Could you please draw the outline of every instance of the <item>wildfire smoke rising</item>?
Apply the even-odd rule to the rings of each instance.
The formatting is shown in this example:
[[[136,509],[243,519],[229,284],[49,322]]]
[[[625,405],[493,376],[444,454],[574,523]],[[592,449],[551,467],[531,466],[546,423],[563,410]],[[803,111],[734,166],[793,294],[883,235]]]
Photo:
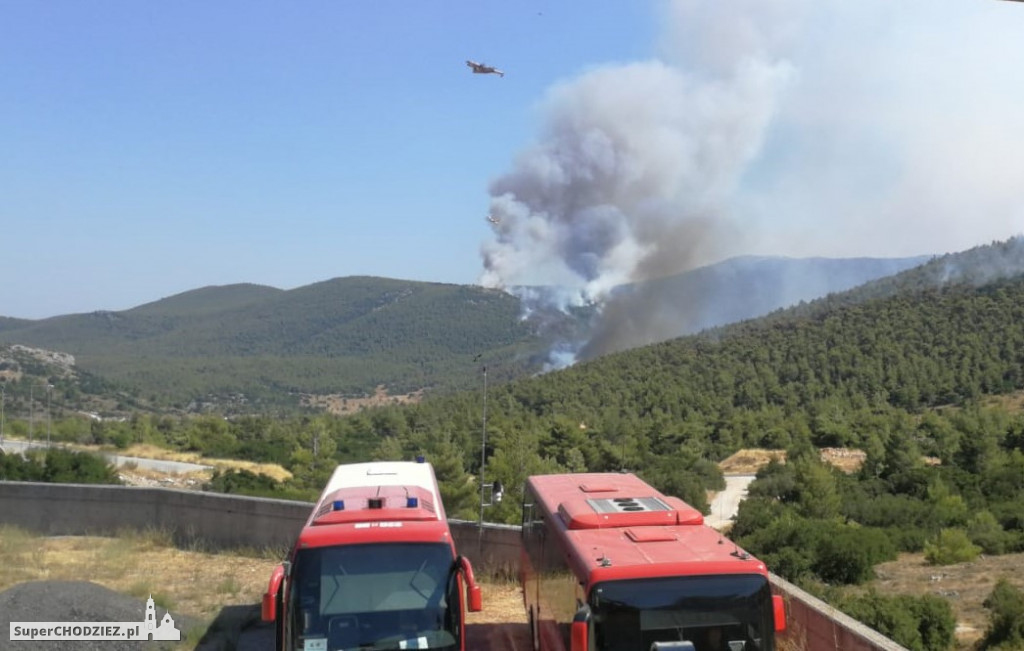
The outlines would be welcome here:
[[[658,60],[603,67],[552,88],[543,105],[544,122],[538,140],[517,157],[512,170],[492,182],[490,192],[496,239],[483,245],[484,272],[480,283],[488,287],[557,286],[563,291],[520,293],[527,310],[542,300],[550,307],[590,304],[597,306],[598,320],[589,341],[572,345],[571,356],[585,358],[663,338],[681,306],[660,306],[656,296],[612,291],[615,287],[685,271],[716,259],[741,232],[729,217],[729,199],[747,165],[757,153],[791,69],[784,61],[772,61],[759,50],[765,39],[752,39],[748,31],[742,42],[751,44],[749,51],[736,51],[728,62],[719,58],[699,71]]]

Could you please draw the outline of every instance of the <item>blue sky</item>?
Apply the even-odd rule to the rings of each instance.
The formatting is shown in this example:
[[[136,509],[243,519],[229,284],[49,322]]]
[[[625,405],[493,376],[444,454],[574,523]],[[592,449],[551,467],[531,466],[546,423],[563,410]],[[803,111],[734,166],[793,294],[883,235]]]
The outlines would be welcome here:
[[[202,286],[249,282],[287,289],[340,276],[363,275],[457,283],[575,282],[598,293],[610,283],[681,270],[734,255],[904,256],[960,250],[1024,232],[1024,4],[994,0],[861,0],[855,3],[772,0],[667,1],[621,0],[311,0],[304,2],[83,0],[79,2],[0,0],[0,315],[27,318],[128,308]],[[604,125],[628,125],[609,139],[620,170],[641,169],[630,196],[653,183],[666,192],[657,219],[673,223],[665,232],[587,204],[567,222],[552,213],[579,185],[551,186],[537,166],[577,155]],[[466,58],[504,69],[505,77],[470,74]],[[676,143],[697,153],[681,157],[667,150]],[[632,198],[615,211],[650,208]],[[540,204],[526,198],[543,185],[548,193]],[[484,217],[501,212],[497,228]]]

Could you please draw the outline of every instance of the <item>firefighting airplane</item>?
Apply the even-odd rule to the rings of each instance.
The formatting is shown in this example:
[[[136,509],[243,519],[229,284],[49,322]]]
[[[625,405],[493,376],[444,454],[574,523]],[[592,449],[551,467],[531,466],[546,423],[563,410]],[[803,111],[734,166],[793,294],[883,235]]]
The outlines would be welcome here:
[[[467,66],[471,67],[474,74],[496,74],[503,77],[504,73],[492,66],[468,60],[466,62]]]

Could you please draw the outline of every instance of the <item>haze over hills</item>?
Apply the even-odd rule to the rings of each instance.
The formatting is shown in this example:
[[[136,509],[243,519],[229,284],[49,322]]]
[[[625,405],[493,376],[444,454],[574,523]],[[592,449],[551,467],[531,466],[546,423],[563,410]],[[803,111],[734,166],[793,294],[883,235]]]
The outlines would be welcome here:
[[[247,284],[200,288],[123,311],[67,315],[40,320],[0,319],[0,343],[24,345],[71,353],[82,370],[120,386],[156,406],[183,408],[197,399],[213,402],[241,399],[249,410],[264,404],[297,404],[300,394],[366,395],[382,384],[394,395],[424,389],[457,389],[476,385],[480,366],[486,364],[496,382],[551,368],[549,353],[565,342],[593,341],[607,334],[608,320],[597,320],[593,310],[533,312],[525,319],[522,302],[507,293],[478,287],[348,276],[290,290]],[[631,337],[638,329],[622,327],[617,350],[659,341],[758,316],[803,301],[838,292],[919,264],[929,257],[890,259],[795,259],[746,256],[648,283],[621,288],[622,305],[633,305],[629,323],[657,323],[657,328],[644,327],[642,338]]]
[[[612,296],[586,342],[580,348],[579,358],[587,359],[698,332],[705,329],[758,317],[776,310],[848,290],[875,279],[890,276],[927,262],[933,256],[921,256],[902,258],[850,258],[844,259],[743,256],[676,275],[621,287]]]

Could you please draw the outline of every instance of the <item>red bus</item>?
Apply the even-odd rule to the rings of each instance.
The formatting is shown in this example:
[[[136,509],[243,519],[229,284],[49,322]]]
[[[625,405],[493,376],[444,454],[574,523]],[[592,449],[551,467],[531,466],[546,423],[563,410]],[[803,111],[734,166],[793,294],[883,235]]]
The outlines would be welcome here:
[[[481,610],[481,595],[468,560],[457,554],[431,464],[424,462],[397,462],[393,461],[338,465],[285,561],[274,570],[262,606],[262,620],[276,622],[277,649],[288,651],[333,651],[361,649],[432,649],[450,651],[465,651],[465,610]]]
[[[699,651],[775,651],[775,633],[786,628],[782,597],[772,594],[765,565],[703,522],[703,514],[678,498],[663,495],[633,474],[586,473],[530,476],[526,482],[522,514],[521,579],[534,648],[546,651],[649,651],[653,649],[695,649]]]

